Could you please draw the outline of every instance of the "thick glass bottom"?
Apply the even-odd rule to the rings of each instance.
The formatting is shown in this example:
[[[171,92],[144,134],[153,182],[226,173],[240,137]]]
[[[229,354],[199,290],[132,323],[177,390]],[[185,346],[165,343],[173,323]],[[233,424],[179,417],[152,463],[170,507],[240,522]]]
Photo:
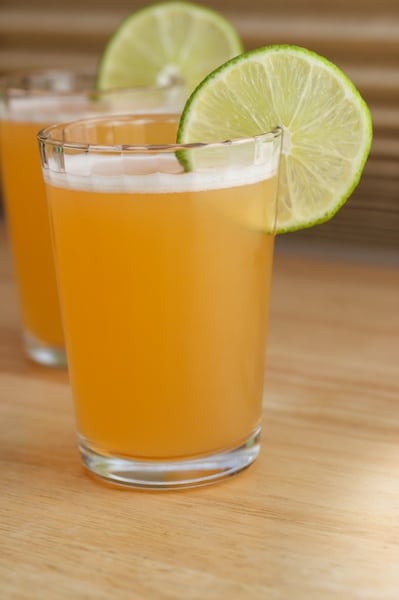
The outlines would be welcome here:
[[[245,442],[238,447],[214,454],[193,458],[174,460],[137,460],[108,455],[93,449],[83,437],[79,435],[79,446],[84,465],[92,474],[110,483],[133,488],[160,490],[168,490],[197,487],[214,483],[236,474],[249,466],[258,457],[260,446],[259,441],[261,428],[257,428]]]
[[[24,344],[26,353],[29,359],[43,366],[56,367],[64,368],[67,365],[66,354],[64,349],[60,347],[55,347],[47,345],[39,340],[29,333],[25,332],[24,335]]]

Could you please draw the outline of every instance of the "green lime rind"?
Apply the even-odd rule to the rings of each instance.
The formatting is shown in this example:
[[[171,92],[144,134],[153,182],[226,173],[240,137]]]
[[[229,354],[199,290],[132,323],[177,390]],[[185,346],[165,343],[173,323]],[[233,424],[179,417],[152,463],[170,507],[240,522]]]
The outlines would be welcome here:
[[[230,58],[242,52],[242,44],[239,36],[232,24],[216,11],[193,3],[176,1],[153,4],[133,12],[124,18],[106,45],[100,58],[97,70],[97,88],[102,89],[143,86],[166,83],[176,80],[184,80],[189,92],[212,70]]]
[[[335,65],[327,59],[310,50],[285,44],[268,46],[247,52],[230,60],[209,74],[197,87],[187,101],[180,120],[177,137],[177,143],[212,142],[251,136],[271,130],[280,125],[283,131],[283,146],[280,164],[277,227],[277,234],[311,227],[331,219],[351,195],[358,184],[370,151],[372,139],[372,121],[368,106],[351,80]],[[179,151],[178,158],[186,170],[192,170],[200,166],[193,163],[191,154]]]

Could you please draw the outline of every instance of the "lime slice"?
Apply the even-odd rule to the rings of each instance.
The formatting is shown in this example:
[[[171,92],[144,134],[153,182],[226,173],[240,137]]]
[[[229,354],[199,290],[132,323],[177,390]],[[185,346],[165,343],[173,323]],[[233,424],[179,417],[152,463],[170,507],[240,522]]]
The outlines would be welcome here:
[[[344,203],[358,183],[371,146],[372,128],[370,112],[355,86],[339,68],[314,52],[295,46],[277,45],[262,48],[245,53],[229,61],[210,74],[196,89],[188,100],[180,120],[177,141],[181,143],[208,142],[252,136],[279,126],[283,129],[283,140],[279,179],[277,233],[292,231],[312,226],[330,219]],[[188,164],[189,156],[179,156],[186,168],[193,169],[198,165]]]
[[[180,79],[184,81],[189,92],[211,71],[229,59],[242,52],[241,41],[234,27],[220,14],[208,8],[184,2],[166,2],[152,5],[132,13],[124,19],[107,44],[99,63],[97,85],[101,89],[161,84]]]

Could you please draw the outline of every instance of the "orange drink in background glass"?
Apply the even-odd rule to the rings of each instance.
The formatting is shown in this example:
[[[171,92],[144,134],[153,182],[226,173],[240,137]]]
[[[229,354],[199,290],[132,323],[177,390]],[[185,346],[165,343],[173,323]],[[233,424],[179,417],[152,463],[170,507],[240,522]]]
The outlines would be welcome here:
[[[68,359],[82,459],[89,471],[111,482],[138,487],[164,489],[200,485],[221,479],[248,466],[258,455],[264,372],[265,346],[276,211],[276,184],[281,135],[278,130],[247,139],[230,142],[179,147],[172,145],[176,132],[176,117],[145,115],[88,119],[47,128],[39,134],[44,179],[46,184]]]
[[[27,355],[36,362],[48,365],[60,366],[65,364],[64,338],[62,329],[44,189],[41,172],[36,133],[45,126],[59,121],[91,114],[141,110],[176,109],[180,92],[178,84],[163,88],[142,88],[98,93],[94,90],[94,75],[90,73],[76,73],[63,70],[50,70],[40,72],[5,76],[0,81],[0,129],[3,195],[5,203],[6,217],[18,292],[24,340]]]
[[[63,351],[64,341],[59,308],[48,223],[47,207],[45,203],[37,150],[36,135],[41,123],[28,123],[4,120],[2,124],[2,165],[4,197],[6,204],[9,237],[12,241],[14,262],[19,291],[20,306],[24,327],[25,341],[35,354],[37,350],[43,358],[47,356],[50,362],[64,362]]]

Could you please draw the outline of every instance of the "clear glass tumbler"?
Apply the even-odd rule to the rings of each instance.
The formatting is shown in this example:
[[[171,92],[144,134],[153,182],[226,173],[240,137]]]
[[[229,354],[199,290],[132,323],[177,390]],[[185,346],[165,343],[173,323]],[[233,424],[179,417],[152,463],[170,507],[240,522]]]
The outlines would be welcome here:
[[[64,337],[61,322],[51,246],[49,225],[36,138],[38,130],[53,123],[83,116],[112,112],[175,111],[179,109],[182,101],[182,87],[177,83],[170,86],[94,92],[94,75],[90,73],[76,73],[64,70],[48,70],[34,73],[13,74],[0,78],[0,153],[2,161],[2,180],[7,224],[18,291],[25,347],[28,357],[40,364],[58,366],[65,365]]]
[[[47,128],[38,134],[53,235],[55,258],[81,456],[86,467],[97,476],[114,483],[136,487],[162,489],[197,486],[216,481],[248,467],[258,455],[264,379],[265,346],[276,212],[277,176],[281,138],[279,129],[252,138],[211,144],[173,145],[178,117],[169,115],[145,115],[88,119]]]

